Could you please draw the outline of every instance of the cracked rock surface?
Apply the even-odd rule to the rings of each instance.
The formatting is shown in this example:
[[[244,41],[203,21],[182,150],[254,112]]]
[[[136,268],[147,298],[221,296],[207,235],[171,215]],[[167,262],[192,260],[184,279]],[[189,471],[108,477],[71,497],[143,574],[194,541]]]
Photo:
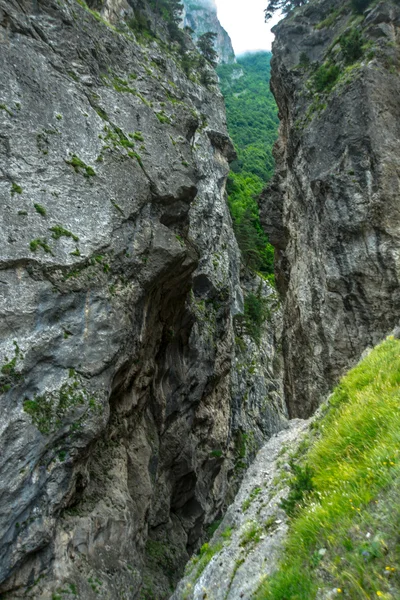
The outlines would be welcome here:
[[[349,366],[356,363],[366,347],[375,345],[397,324],[400,312],[399,259],[400,104],[400,52],[399,48],[400,10],[398,2],[380,1],[358,17],[353,14],[348,2],[321,0],[302,7],[277,24],[273,52],[271,85],[278,104],[281,120],[280,137],[275,150],[276,175],[270,187],[264,192],[261,205],[262,221],[276,249],[277,283],[283,298],[283,328],[284,384],[290,415],[298,417],[310,416],[327,392]],[[356,29],[362,37],[363,49],[360,56],[350,64],[346,63],[339,40]],[[312,75],[324,64],[339,67],[339,76],[331,89],[316,90]]]
[[[205,528],[223,511],[255,450],[285,423],[275,329],[267,322],[259,349],[248,338],[237,348],[233,317],[243,310],[243,285],[240,279],[240,258],[225,200],[225,183],[233,149],[227,134],[223,102],[212,70],[205,66],[206,87],[199,77],[188,78],[182,69],[179,53],[162,28],[158,39],[139,38],[122,20],[137,19],[141,10],[150,24],[157,21],[145,2],[112,0],[84,3],[73,0],[0,0],[0,411],[0,597],[14,599],[125,599],[147,594],[166,599],[189,556],[200,544]],[[265,284],[264,295],[273,294]]]

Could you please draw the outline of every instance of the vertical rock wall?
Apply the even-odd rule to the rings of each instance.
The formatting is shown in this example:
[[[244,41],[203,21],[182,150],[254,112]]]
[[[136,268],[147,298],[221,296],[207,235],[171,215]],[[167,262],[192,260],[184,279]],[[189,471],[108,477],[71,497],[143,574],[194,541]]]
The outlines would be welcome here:
[[[284,424],[279,358],[274,357],[274,328],[267,323],[260,350],[249,339],[235,340],[233,317],[243,309],[240,258],[225,200],[225,183],[233,148],[227,135],[223,103],[212,69],[188,78],[182,69],[179,49],[169,42],[165,29],[138,36],[126,25],[143,9],[150,24],[157,22],[146,3],[96,2],[41,0],[0,0],[0,289],[0,429],[0,594],[2,598],[67,599],[167,597],[184,563],[203,535],[206,526],[221,514],[230,490],[260,443]]]
[[[356,362],[365,348],[378,342],[398,322],[400,311],[399,263],[400,105],[398,100],[400,96],[400,7],[398,2],[385,1],[375,4],[362,15],[354,15],[349,2],[323,1],[310,3],[292,13],[275,27],[276,39],[273,49],[272,86],[279,108],[281,121],[280,138],[275,151],[277,170],[275,178],[262,197],[262,219],[276,250],[277,282],[284,299],[283,314],[283,352],[285,363],[285,392],[291,416],[308,416],[345,369]],[[340,41],[356,32],[362,37],[353,57],[347,57]],[[316,82],[323,69],[336,68],[335,76],[324,85],[321,78]]]
[[[235,62],[235,55],[229,35],[219,22],[217,14],[217,7],[214,0],[184,0],[183,3],[184,6],[183,21],[184,26],[190,27],[194,32],[195,39],[207,32],[211,32],[216,33],[215,48],[217,52],[219,64],[229,64]]]

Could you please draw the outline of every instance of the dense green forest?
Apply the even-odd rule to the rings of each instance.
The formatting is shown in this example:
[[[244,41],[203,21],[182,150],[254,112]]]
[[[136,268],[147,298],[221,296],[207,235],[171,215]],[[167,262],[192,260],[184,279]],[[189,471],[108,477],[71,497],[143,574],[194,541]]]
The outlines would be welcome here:
[[[269,88],[271,54],[267,52],[255,52],[238,57],[236,64],[222,65],[217,70],[220,81],[220,86],[225,99],[229,132],[237,151],[238,159],[232,164],[228,184],[229,205],[233,219],[236,236],[246,265],[265,276],[271,275],[273,271],[273,249],[261,227],[256,199],[273,173],[274,165],[272,154],[272,147],[277,137],[278,123],[276,103]]]

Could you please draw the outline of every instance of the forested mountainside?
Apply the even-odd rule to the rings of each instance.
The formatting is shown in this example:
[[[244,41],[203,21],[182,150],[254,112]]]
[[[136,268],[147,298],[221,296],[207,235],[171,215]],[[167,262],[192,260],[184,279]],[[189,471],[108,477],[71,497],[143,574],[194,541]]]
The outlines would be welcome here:
[[[237,152],[237,158],[231,165],[231,172],[228,179],[229,204],[234,223],[234,228],[246,265],[267,276],[273,274],[273,249],[260,223],[257,199],[265,185],[271,178],[274,171],[273,146],[277,138],[278,122],[276,103],[269,87],[271,54],[266,52],[256,52],[237,57],[237,63],[233,65],[222,65],[217,69],[221,90],[224,96],[227,115],[228,130]]]

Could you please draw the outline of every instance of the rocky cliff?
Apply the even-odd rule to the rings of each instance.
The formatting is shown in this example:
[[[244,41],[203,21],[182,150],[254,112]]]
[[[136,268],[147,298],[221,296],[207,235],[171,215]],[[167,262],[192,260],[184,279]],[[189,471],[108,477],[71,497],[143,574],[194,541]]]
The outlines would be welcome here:
[[[398,321],[400,309],[399,250],[400,105],[399,48],[400,7],[398,2],[387,1],[374,3],[361,14],[354,13],[350,2],[324,0],[310,3],[294,11],[275,28],[276,40],[273,47],[272,86],[279,108],[281,122],[280,137],[276,150],[276,177],[262,199],[263,222],[275,247],[278,287],[284,299],[284,323],[283,352],[285,363],[285,392],[291,416],[307,416],[315,409],[322,397],[348,366],[356,362],[366,347],[377,343]]]
[[[184,10],[184,16],[183,20],[184,26],[190,27],[194,32],[194,38],[197,39],[203,34],[207,32],[212,32],[217,34],[215,42],[215,49],[218,54],[218,60],[219,64],[227,64],[235,62],[235,55],[229,35],[219,22],[217,14],[217,7],[214,0],[183,0]]]
[[[234,326],[234,317],[242,312],[245,289],[261,289],[259,281],[240,281],[240,258],[225,200],[225,182],[233,149],[226,130],[224,107],[213,70],[206,66],[188,78],[182,60],[182,47],[169,39],[168,28],[147,2],[65,0],[0,0],[0,154],[1,158],[0,391],[1,421],[0,482],[0,594],[2,598],[69,599],[166,598],[187,559],[202,538],[207,525],[219,516],[256,447],[284,424],[279,355],[275,352],[275,328],[267,322],[259,346]],[[262,293],[274,303],[269,286],[262,284]]]

